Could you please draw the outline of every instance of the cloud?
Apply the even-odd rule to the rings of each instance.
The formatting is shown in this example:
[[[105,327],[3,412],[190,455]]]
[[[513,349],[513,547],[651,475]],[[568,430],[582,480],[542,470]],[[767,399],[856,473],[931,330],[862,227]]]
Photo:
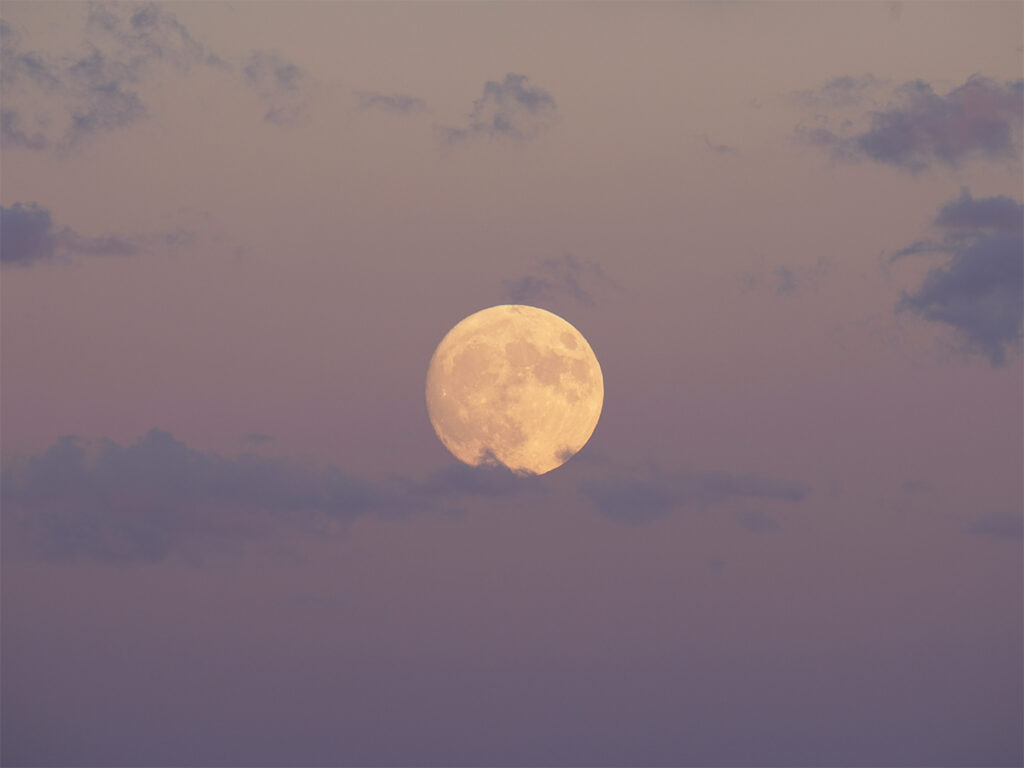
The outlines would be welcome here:
[[[322,519],[350,520],[369,515],[395,516],[421,511],[452,511],[466,498],[536,498],[542,491],[536,478],[519,476],[501,466],[470,467],[458,464],[432,472],[424,481],[395,476],[379,482],[358,478],[334,466],[318,467],[246,453],[234,458],[195,450],[165,431],[153,429],[133,444],[120,445],[106,438],[91,440],[65,436],[41,454],[6,464],[0,477],[0,500],[5,522],[27,536],[37,552],[56,559],[91,559],[110,562],[160,561],[172,557],[201,560],[210,554],[237,549],[242,543],[267,535],[279,525],[313,529]]]
[[[960,197],[944,205],[940,210],[934,222],[935,226],[958,230],[972,230],[987,229],[1011,232],[1018,232],[1024,228],[1024,206],[1008,197],[1000,196],[978,199],[974,199],[967,188],[962,188]]]
[[[999,161],[1018,157],[1024,95],[1024,79],[1003,83],[974,74],[963,84],[942,95],[935,92],[931,85],[919,80],[906,83],[893,90],[891,107],[866,114],[868,128],[859,132],[838,134],[827,128],[798,126],[796,135],[806,144],[826,149],[838,160],[853,162],[865,159],[914,172],[922,170],[935,163],[955,167],[968,157],[981,156]]]
[[[421,99],[403,94],[388,94],[372,91],[354,91],[359,109],[381,109],[387,111],[401,113],[409,113],[427,111],[426,103]]]
[[[548,302],[556,298],[567,297],[591,307],[596,303],[592,295],[585,285],[599,285],[608,282],[600,265],[592,260],[581,260],[573,255],[566,253],[559,257],[542,260],[537,273],[525,275],[516,279],[503,281],[503,294],[506,299],[514,303],[531,304]]]
[[[955,328],[972,348],[986,355],[993,367],[1005,363],[1006,350],[1017,347],[1021,339],[1024,310],[1024,232],[1020,226],[1024,216],[1024,207],[1007,197],[973,198],[965,188],[959,198],[943,206],[933,224],[947,232],[941,241],[918,241],[894,254],[893,260],[916,254],[931,252],[948,254],[947,265],[930,270],[917,290],[903,294],[896,309],[912,312],[929,321],[944,323]]]
[[[795,291],[797,286],[797,280],[795,274],[789,267],[781,266],[775,269],[775,276],[777,281],[776,288],[776,292],[781,294],[786,293],[791,293]]]
[[[25,266],[48,261],[72,254],[99,255],[130,255],[138,252],[138,246],[130,240],[110,234],[97,237],[86,237],[67,227],[55,230],[50,212],[34,203],[15,203],[9,208],[0,206],[0,263]]]
[[[285,124],[295,121],[303,110],[303,90],[307,77],[303,70],[291,61],[271,52],[258,50],[252,52],[243,65],[242,70],[248,84],[256,90],[268,105],[264,120],[277,124]]]
[[[810,107],[839,108],[858,104],[862,102],[869,92],[882,85],[882,81],[869,73],[858,77],[850,76],[840,76],[830,79],[817,89],[797,91],[790,95],[792,99],[803,106]]]
[[[688,473],[668,474],[652,469],[641,477],[621,477],[585,483],[582,490],[600,514],[614,521],[629,524],[642,524],[661,518],[678,509],[691,508],[701,510],[733,500],[748,499],[797,503],[805,499],[808,494],[807,489],[797,484],[783,482],[750,474],[736,475],[725,472]],[[760,513],[748,513],[738,518],[741,524],[751,525],[766,524],[763,519],[754,519]]]
[[[21,35],[9,25],[1,22],[0,81],[3,85],[5,106],[0,117],[0,136],[6,146],[40,151],[55,146],[74,148],[96,135],[117,130],[149,117],[149,110],[138,90],[141,82],[157,65],[167,65],[183,73],[196,63],[225,70],[229,65],[203,47],[176,18],[161,5],[151,4],[97,4],[88,6],[82,33],[85,52],[68,55],[49,55],[41,52],[21,50]]]
[[[39,130],[29,133],[22,127],[22,119],[18,110],[5,108],[0,110],[0,145],[18,147],[33,150],[43,150],[50,144],[44,133]]]
[[[780,527],[777,521],[762,512],[752,509],[742,509],[736,511],[734,516],[740,526],[749,531],[755,533],[761,533],[777,531]]]
[[[736,148],[730,145],[713,143],[707,134],[697,134],[696,138],[701,139],[707,148],[714,153],[721,155],[737,155],[738,151]]]
[[[1009,509],[1002,509],[978,516],[967,528],[966,532],[976,535],[986,536],[1001,540],[1020,541],[1024,536],[1024,517],[1020,512]]]
[[[481,97],[475,101],[466,127],[443,127],[439,130],[444,141],[453,144],[477,136],[504,137],[519,140],[526,140],[534,137],[553,120],[557,107],[554,98],[545,90],[536,86],[530,86],[526,76],[508,72],[502,82],[486,81]]]

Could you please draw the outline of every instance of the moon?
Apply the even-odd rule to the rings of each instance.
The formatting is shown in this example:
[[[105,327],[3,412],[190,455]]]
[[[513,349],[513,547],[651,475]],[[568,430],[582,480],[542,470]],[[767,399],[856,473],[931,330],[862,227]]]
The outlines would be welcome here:
[[[499,305],[476,312],[456,324],[440,342],[429,364],[426,385],[426,400],[429,418],[440,440],[456,458],[472,466],[497,461],[517,473],[543,474],[562,465],[587,443],[599,420],[603,404],[604,390],[602,371],[590,344],[574,326],[549,311],[527,305]]]

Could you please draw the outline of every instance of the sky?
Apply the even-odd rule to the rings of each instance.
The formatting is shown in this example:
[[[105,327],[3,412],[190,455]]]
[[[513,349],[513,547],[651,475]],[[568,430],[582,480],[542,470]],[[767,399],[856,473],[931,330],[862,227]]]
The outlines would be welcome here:
[[[1024,7],[1018,2],[652,3],[69,3],[5,1],[0,9],[0,390],[2,454],[0,762],[22,766],[1012,766],[1024,762],[1022,391]],[[432,432],[423,395],[429,357],[450,328],[475,311],[507,302],[540,306],[568,320],[590,342],[605,376],[602,418],[588,444],[562,467],[539,477],[459,464]]]

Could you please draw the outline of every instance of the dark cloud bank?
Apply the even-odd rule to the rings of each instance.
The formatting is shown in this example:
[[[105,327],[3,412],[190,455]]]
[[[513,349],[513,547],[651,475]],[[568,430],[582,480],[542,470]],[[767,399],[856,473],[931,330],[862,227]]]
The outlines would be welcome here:
[[[163,431],[154,429],[131,445],[120,445],[108,439],[91,440],[65,436],[39,455],[6,463],[0,481],[4,528],[36,554],[56,559],[89,559],[107,562],[153,562],[171,558],[201,561],[211,555],[239,550],[248,541],[269,536],[282,527],[316,532],[326,520],[349,521],[366,516],[399,517],[415,513],[462,513],[473,498],[538,503],[550,490],[550,476],[523,476],[494,463],[475,468],[454,462],[421,478],[395,476],[380,480],[361,479],[334,466],[318,467],[245,453],[235,458],[197,451]],[[579,490],[597,512],[619,523],[644,524],[682,508],[704,509],[733,500],[800,502],[808,495],[805,488],[752,475],[735,475],[725,472],[674,474],[658,472],[640,477],[605,478],[584,483]],[[760,532],[776,529],[775,522],[760,512],[740,511],[735,519],[745,529]]]
[[[918,80],[905,83],[894,90],[888,108],[866,113],[867,129],[852,133],[837,133],[825,127],[798,127],[797,134],[804,143],[826,149],[838,160],[853,162],[868,160],[915,172],[937,163],[953,166],[974,155],[1000,160],[1016,158],[1024,104],[1024,80],[1001,83],[979,75],[975,75],[944,95],[936,92],[928,83]],[[875,81],[838,78],[817,92],[804,92],[800,101],[817,106],[837,106],[856,102],[864,90],[875,85]]]
[[[897,309],[914,313],[926,320],[946,324],[956,329],[969,346],[985,355],[993,366],[1003,365],[1008,352],[1017,349],[1021,341],[1024,310],[1024,206],[1005,196],[974,198],[965,188],[959,197],[940,208],[933,225],[944,233],[940,239],[918,241],[894,254],[894,260],[918,254],[946,255],[947,263],[930,271],[917,289],[902,296]]]
[[[34,203],[16,203],[9,208],[0,206],[0,263],[25,266],[57,260],[73,254],[102,255],[130,255],[138,252],[139,248],[133,241],[110,234],[97,237],[86,237],[68,227],[58,228],[54,226],[50,212]]]

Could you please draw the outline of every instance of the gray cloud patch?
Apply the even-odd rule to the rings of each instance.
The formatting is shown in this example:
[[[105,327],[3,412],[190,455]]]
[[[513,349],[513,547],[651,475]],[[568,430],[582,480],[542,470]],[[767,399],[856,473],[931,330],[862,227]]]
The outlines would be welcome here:
[[[776,520],[760,511],[752,509],[741,509],[736,512],[734,516],[741,527],[753,533],[764,533],[779,530],[780,527]]]
[[[354,91],[358,107],[362,109],[379,109],[399,113],[409,113],[426,111],[427,107],[425,102],[421,99],[404,94],[388,94],[372,91]]]
[[[566,296],[587,306],[592,306],[596,303],[591,291],[594,287],[608,282],[600,265],[592,260],[582,260],[571,254],[565,253],[561,257],[544,259],[536,273],[525,275],[515,279],[503,281],[503,294],[506,299],[514,303],[540,303]]]
[[[967,527],[966,531],[971,534],[985,536],[1001,540],[1020,541],[1024,536],[1024,517],[1020,512],[1009,509],[995,511],[979,516]]]
[[[1008,197],[1000,196],[977,199],[973,198],[968,189],[963,188],[959,198],[942,206],[934,222],[936,226],[949,229],[966,230],[988,229],[1001,231],[1016,232],[1024,229],[1024,206]]]
[[[251,53],[244,64],[242,70],[248,84],[254,88],[269,106],[263,118],[267,121],[278,124],[290,123],[297,119],[303,108],[303,90],[307,77],[303,70],[292,62],[272,52],[259,50]]]
[[[826,149],[838,160],[853,161],[865,159],[915,172],[937,163],[953,166],[972,156],[983,156],[998,160],[1017,157],[1024,102],[1024,80],[1001,83],[975,74],[944,95],[935,92],[931,85],[920,80],[907,82],[893,91],[891,105],[886,109],[870,112],[865,117],[868,123],[866,131],[836,133],[824,127],[797,127],[797,135],[804,143]]]
[[[459,465],[440,469],[421,481],[397,476],[378,482],[355,477],[334,466],[316,467],[246,453],[234,458],[194,450],[165,431],[154,429],[131,445],[120,445],[109,439],[62,438],[42,454],[7,464],[0,478],[0,500],[6,525],[15,525],[44,556],[65,559],[85,558],[112,562],[157,561],[179,556],[200,560],[208,554],[237,548],[241,543],[267,534],[276,525],[311,526],[319,519],[351,520],[364,515],[402,515],[425,510],[456,510],[464,497],[492,498],[533,497],[542,492],[537,478],[521,477],[500,466],[475,468]]]
[[[100,255],[130,255],[138,252],[138,246],[130,240],[110,234],[97,237],[86,237],[67,227],[55,229],[50,212],[34,203],[16,203],[9,208],[0,206],[0,263],[25,266],[48,261],[71,254]]]
[[[453,144],[475,136],[505,137],[518,140],[531,139],[554,118],[557,107],[553,98],[545,89],[529,85],[527,76],[508,72],[503,81],[486,81],[481,97],[474,101],[468,124],[462,127],[442,127],[440,131],[443,141]]]
[[[661,518],[678,509],[684,508],[705,509],[731,500],[752,499],[797,503],[806,498],[808,491],[802,486],[749,474],[737,475],[725,472],[688,473],[668,474],[652,470],[645,476],[602,480],[585,483],[582,489],[599,513],[615,521],[630,524],[641,524]],[[763,520],[752,522],[753,518],[748,516],[747,525],[765,524]]]
[[[182,73],[195,64],[227,69],[229,65],[203,47],[174,16],[161,5],[151,4],[96,4],[88,7],[83,33],[86,39],[85,52],[63,57],[22,49],[20,34],[5,22],[0,29],[4,43],[0,50],[0,82],[3,86],[4,108],[0,118],[0,135],[7,146],[41,151],[52,146],[73,147],[98,134],[117,130],[148,117],[149,111],[138,90],[144,76],[158,64],[168,65]]]
[[[1024,210],[1020,204],[1005,197],[972,198],[968,190],[963,190],[960,197],[940,209],[934,224],[947,232],[941,241],[919,241],[897,252],[892,259],[928,252],[948,254],[947,265],[930,270],[917,290],[903,295],[897,308],[915,313],[926,320],[943,323],[959,331],[970,347],[984,353],[994,367],[1005,363],[1006,351],[1020,344],[1024,311],[1024,235],[1021,228]]]
[[[866,97],[868,93],[882,84],[881,80],[869,73],[858,77],[852,76],[840,76],[832,78],[816,89],[798,91],[792,94],[793,100],[804,106],[822,108],[833,108],[844,107],[859,104]]]

